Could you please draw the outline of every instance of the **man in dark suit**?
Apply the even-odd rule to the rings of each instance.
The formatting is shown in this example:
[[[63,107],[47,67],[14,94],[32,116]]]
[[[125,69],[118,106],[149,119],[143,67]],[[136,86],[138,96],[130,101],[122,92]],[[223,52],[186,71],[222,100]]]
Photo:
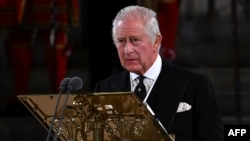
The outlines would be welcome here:
[[[141,99],[143,103],[148,104],[168,132],[175,134],[175,141],[223,141],[223,130],[219,106],[214,91],[211,81],[204,75],[189,71],[169,63],[163,60],[159,53],[162,38],[156,17],[156,13],[150,9],[138,6],[128,6],[120,11],[114,19],[112,32],[113,40],[117,50],[121,64],[125,71],[114,75],[97,83],[95,88],[95,92],[105,92],[136,91],[137,84],[139,83],[138,76],[142,76],[146,77],[143,81],[146,88],[146,93],[145,98]]]

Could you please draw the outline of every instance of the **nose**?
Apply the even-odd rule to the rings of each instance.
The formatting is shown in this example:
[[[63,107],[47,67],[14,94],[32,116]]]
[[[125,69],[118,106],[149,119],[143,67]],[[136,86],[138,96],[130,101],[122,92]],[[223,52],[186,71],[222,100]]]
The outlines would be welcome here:
[[[125,53],[132,53],[133,52],[133,48],[130,43],[126,43],[124,50]]]

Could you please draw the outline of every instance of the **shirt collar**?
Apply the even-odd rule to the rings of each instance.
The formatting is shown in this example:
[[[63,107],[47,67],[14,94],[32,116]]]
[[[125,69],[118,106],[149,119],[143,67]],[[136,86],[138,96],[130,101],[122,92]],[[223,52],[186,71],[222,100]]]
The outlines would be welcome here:
[[[162,60],[159,54],[158,55],[155,61],[151,67],[145,72],[144,76],[150,79],[155,80],[156,80],[161,70],[162,62]],[[136,79],[139,75],[132,72],[130,72],[130,75],[132,80]]]

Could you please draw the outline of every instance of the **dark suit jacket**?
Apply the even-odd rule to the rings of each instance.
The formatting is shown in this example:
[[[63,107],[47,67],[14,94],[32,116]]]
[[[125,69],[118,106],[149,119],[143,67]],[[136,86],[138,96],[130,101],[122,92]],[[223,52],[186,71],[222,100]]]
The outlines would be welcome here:
[[[220,112],[220,108],[217,101],[211,81],[205,75],[199,74],[186,70],[174,65],[170,64],[165,61],[162,61],[162,69],[158,78],[153,88],[147,101],[153,110],[156,115],[162,123],[169,133],[174,133],[176,136],[176,141],[192,141],[196,140],[205,141],[223,141],[223,130]],[[118,74],[116,74],[104,80],[98,82],[95,88],[95,92],[110,92],[129,91],[131,90],[130,86],[129,71],[125,71]],[[191,105],[192,107],[190,110],[182,112],[176,112],[180,102],[185,102]]]

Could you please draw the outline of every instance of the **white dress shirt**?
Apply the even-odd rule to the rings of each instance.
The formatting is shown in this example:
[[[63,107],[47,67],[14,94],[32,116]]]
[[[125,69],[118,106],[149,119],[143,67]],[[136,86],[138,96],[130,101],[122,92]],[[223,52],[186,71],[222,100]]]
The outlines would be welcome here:
[[[146,87],[147,94],[144,100],[143,99],[143,103],[146,103],[148,97],[158,77],[160,73],[162,65],[162,61],[160,56],[158,54],[157,58],[153,64],[153,65],[142,75],[146,77],[143,82],[144,82],[144,83]],[[139,82],[139,79],[136,77],[140,76],[132,72],[130,72],[131,91],[135,92],[134,91],[135,88]]]

